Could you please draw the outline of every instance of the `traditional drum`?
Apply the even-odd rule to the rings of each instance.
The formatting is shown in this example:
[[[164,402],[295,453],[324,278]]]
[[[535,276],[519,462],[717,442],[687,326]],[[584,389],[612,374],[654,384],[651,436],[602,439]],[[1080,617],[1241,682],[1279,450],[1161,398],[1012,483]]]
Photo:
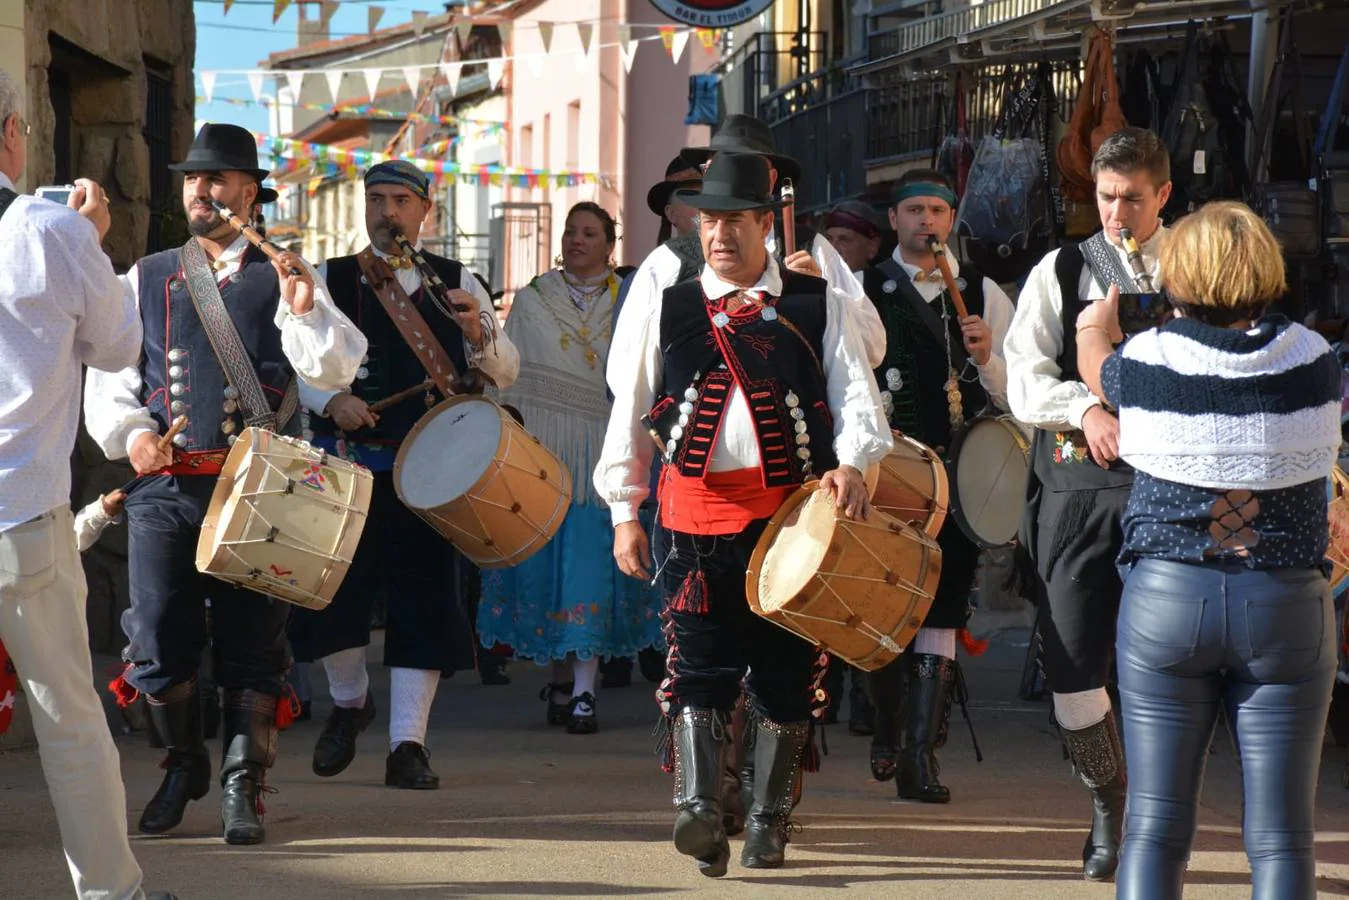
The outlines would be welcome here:
[[[925,445],[898,432],[893,432],[894,448],[886,458],[868,468],[864,476],[873,507],[900,521],[916,525],[930,537],[936,537],[946,520],[949,506],[948,478],[945,466],[938,455]]]
[[[560,529],[571,502],[571,476],[563,464],[497,404],[483,397],[463,395],[444,400],[419,420],[400,447],[392,473],[397,497],[438,531],[470,560],[482,568],[503,568],[519,564],[541,549]]]
[[[347,572],[363,530],[370,505],[373,481],[370,471],[300,441],[251,426],[243,430],[226,458],[199,535],[196,563],[199,572],[311,609],[323,609],[330,603]]]
[[[1030,437],[1025,426],[1009,415],[976,418],[956,440],[952,448],[952,512],[958,525],[972,541],[986,549],[1010,544],[1016,537],[1025,504],[1025,493],[1030,464]]]
[[[751,557],[747,577],[747,599],[754,612],[864,670],[876,670],[893,660],[913,638],[927,616],[939,580],[942,555],[939,546],[920,529],[875,510],[865,523],[841,518],[829,496],[813,482],[796,491],[769,521]]]
[[[1328,508],[1329,526],[1329,542],[1326,553],[1333,565],[1331,581],[1332,589],[1337,589],[1349,574],[1349,495],[1349,477],[1337,464],[1333,469],[1329,487],[1331,492]]]

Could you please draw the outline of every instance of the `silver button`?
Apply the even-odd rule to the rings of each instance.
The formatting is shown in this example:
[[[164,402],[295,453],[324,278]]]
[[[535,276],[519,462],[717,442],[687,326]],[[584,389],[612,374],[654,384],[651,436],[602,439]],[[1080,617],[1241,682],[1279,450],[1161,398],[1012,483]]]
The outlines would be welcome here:
[[[183,448],[187,446],[188,440],[187,436],[180,432],[173,437],[172,442],[176,447]]]
[[[680,403],[678,407],[680,413],[686,416],[691,414],[694,408],[692,402],[686,401]]]
[[[362,356],[360,363],[363,365],[367,364],[369,362],[369,358],[368,353]]]
[[[698,399],[698,392],[693,386],[685,389],[684,396],[685,400],[691,403]]]
[[[804,446],[810,444],[810,436],[806,433],[802,432],[797,434],[795,439],[797,444]]]
[[[172,396],[177,397],[181,397],[186,391],[186,387],[181,383],[175,382],[171,384],[169,389]]]
[[[366,380],[369,376],[369,372],[366,367],[362,366],[357,371],[355,377],[360,380]]]
[[[796,454],[799,459],[808,460],[811,455],[809,450],[805,447],[799,447]]]
[[[670,436],[672,441],[677,441],[683,436],[684,432],[683,426],[676,425],[671,428]]]
[[[183,368],[178,365],[173,365],[169,367],[168,372],[169,377],[173,379],[178,379],[182,377],[183,373]]]
[[[712,319],[712,323],[718,328],[724,328],[728,323],[729,325],[730,318],[728,314],[724,312],[717,312]]]
[[[182,360],[187,356],[187,352],[184,350],[179,348],[169,349],[168,356],[169,362],[178,362]]]
[[[790,390],[786,396],[784,401],[787,407],[791,409],[796,409],[799,405],[800,401],[796,394]]]
[[[223,404],[223,412],[230,416],[238,410],[238,404],[236,400],[226,400]]]
[[[893,280],[887,280],[883,283],[882,288],[883,292],[889,294],[894,292],[897,290],[898,286],[897,282]]]
[[[238,435],[229,435],[226,440],[228,446],[233,447],[238,439]]]
[[[689,416],[685,414],[681,413],[677,421],[680,426],[687,426],[689,422]]]
[[[805,413],[799,408],[791,408],[790,413],[791,418],[797,421],[803,420]]]
[[[794,430],[799,435],[805,434],[809,426],[803,421],[796,421],[794,424]]]
[[[239,397],[239,392],[234,386],[226,386],[222,395],[228,400],[237,400]]]
[[[774,307],[768,306],[770,307],[764,307],[761,312],[761,316],[764,321],[775,321],[778,317],[778,313]]]
[[[182,414],[187,410],[187,405],[182,401],[175,400],[170,403],[170,412],[176,416]]]

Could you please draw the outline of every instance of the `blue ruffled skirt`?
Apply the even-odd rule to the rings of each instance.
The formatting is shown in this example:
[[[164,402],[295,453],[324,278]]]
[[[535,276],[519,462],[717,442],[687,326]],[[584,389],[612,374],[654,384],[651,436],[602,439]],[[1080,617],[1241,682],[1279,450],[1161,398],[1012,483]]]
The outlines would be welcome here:
[[[554,540],[525,562],[509,569],[484,570],[477,625],[482,643],[489,647],[497,643],[510,645],[517,655],[543,664],[574,653],[579,659],[614,656],[633,656],[645,647],[662,647],[659,594],[647,582],[627,577],[617,567],[612,554],[614,534],[609,511],[599,506],[573,504]]]

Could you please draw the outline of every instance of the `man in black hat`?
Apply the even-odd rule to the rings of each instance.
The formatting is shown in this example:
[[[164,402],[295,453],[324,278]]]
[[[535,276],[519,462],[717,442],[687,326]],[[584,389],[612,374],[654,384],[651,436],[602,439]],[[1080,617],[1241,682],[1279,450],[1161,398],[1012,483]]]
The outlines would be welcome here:
[[[695,231],[697,226],[697,211],[675,195],[676,190],[698,187],[701,182],[701,170],[687,161],[681,155],[674,158],[666,168],[664,180],[650,187],[647,196],[647,207],[662,220],[657,242],[663,243],[673,237]]]
[[[474,668],[475,641],[466,594],[473,567],[444,538],[398,499],[392,473],[399,447],[435,399],[432,394],[411,396],[374,415],[368,404],[425,382],[427,372],[370,285],[385,283],[362,274],[384,266],[393,273],[400,293],[416,308],[459,373],[473,367],[502,389],[514,383],[520,366],[516,348],[498,328],[489,293],[465,265],[420,249],[420,229],[432,206],[429,178],[410,162],[399,160],[373,165],[364,176],[366,225],[371,244],[360,253],[326,260],[321,269],[339,309],[359,325],[370,341],[369,356],[341,390],[320,390],[301,385],[301,403],[308,411],[313,444],[369,468],[375,476],[369,520],[351,567],[330,606],[322,611],[296,609],[288,630],[297,660],[322,660],[334,705],[314,748],[312,771],[325,778],[339,774],[355,759],[357,735],[371,724],[377,707],[369,689],[366,655],[375,601],[382,594],[386,601],[384,664],[391,668],[390,730],[385,782],[390,787],[427,790],[440,786],[426,744],[429,712],[442,674]],[[449,308],[426,287],[419,268],[393,237],[397,231],[417,250],[449,289]]]
[[[805,479],[817,477],[847,517],[866,518],[870,507],[861,471],[890,452],[892,437],[880,417],[878,393],[844,296],[820,278],[783,270],[764,246],[775,218],[769,164],[759,155],[722,153],[708,166],[701,191],[680,194],[699,214],[705,263],[698,278],[667,289],[654,298],[633,296],[613,341],[627,350],[610,358],[609,377],[616,396],[595,482],[615,521],[615,558],[626,575],[649,579],[654,563],[636,511],[648,493],[654,428],[664,451],[659,523],[668,552],[655,567],[667,596],[668,676],[658,692],[672,735],[677,815],[673,840],[680,852],[697,858],[703,875],[724,875],[729,854],[721,801],[727,719],[745,681],[756,709],[755,778],[741,863],[754,869],[782,866],[790,816],[807,756],[825,665],[810,644],[749,611],[744,578],[750,556],[770,517]]]
[[[804,226],[797,228],[798,248],[783,248],[780,226],[776,218],[764,241],[770,253],[782,258],[787,269],[824,278],[832,288],[839,290],[849,298],[848,310],[863,341],[866,353],[873,366],[879,365],[885,353],[885,331],[876,310],[848,266],[825,237]],[[798,182],[802,175],[799,162],[776,152],[771,131],[766,124],[751,116],[734,114],[727,117],[707,147],[682,149],[681,158],[702,170],[718,152],[750,153],[764,157],[770,164],[770,193],[785,179]],[[694,277],[702,269],[703,259],[700,240],[696,232],[690,232],[665,242],[649,255],[634,274],[629,294],[642,294],[650,302],[666,288]]]
[[[224,690],[221,819],[227,844],[256,844],[265,838],[258,810],[266,770],[275,759],[278,703],[288,662],[284,630],[289,604],[203,576],[195,567],[197,537],[225,458],[246,421],[298,436],[297,379],[332,389],[350,382],[367,347],[363,334],[335,308],[322,279],[296,254],[284,253],[273,263],[228,223],[214,203],[246,217],[257,202],[267,170],[259,169],[254,136],[236,125],[204,124],[184,161],[170,168],[183,173],[183,203],[192,237],[185,246],[140,259],[124,278],[138,301],[145,336],[141,363],[116,373],[90,370],[85,397],[86,427],[110,459],[128,458],[139,476],[127,496],[131,607],[123,616],[126,670],[113,686],[122,701],[146,694],[149,713],[168,750],[163,783],[140,817],[140,831],[159,834],[180,824],[187,803],[208,793],[211,767],[203,735],[197,671],[209,632],[217,681]],[[160,449],[160,434],[181,415],[189,421],[167,450]]]

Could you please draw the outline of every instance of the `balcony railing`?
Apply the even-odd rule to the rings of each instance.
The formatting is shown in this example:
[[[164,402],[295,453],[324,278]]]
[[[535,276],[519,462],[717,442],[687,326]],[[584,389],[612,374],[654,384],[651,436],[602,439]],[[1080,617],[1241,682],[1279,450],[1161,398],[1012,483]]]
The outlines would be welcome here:
[[[944,39],[958,37],[979,29],[1002,23],[1022,16],[1044,11],[1057,5],[1064,0],[985,0],[987,1],[893,25],[881,25],[887,16],[873,14],[869,19],[871,28],[868,38],[868,61],[872,62],[923,48]]]
[[[867,91],[858,79],[847,76],[846,69],[854,60],[839,63],[795,81],[761,99],[757,116],[769,123],[779,152],[796,158],[802,165],[804,177],[796,189],[796,204],[799,211],[810,212],[863,193],[866,187],[864,162],[867,150]]]
[[[802,78],[826,68],[827,32],[757,32],[730,56],[719,64],[716,70],[722,75],[722,92],[728,112],[757,115],[765,98]]]

